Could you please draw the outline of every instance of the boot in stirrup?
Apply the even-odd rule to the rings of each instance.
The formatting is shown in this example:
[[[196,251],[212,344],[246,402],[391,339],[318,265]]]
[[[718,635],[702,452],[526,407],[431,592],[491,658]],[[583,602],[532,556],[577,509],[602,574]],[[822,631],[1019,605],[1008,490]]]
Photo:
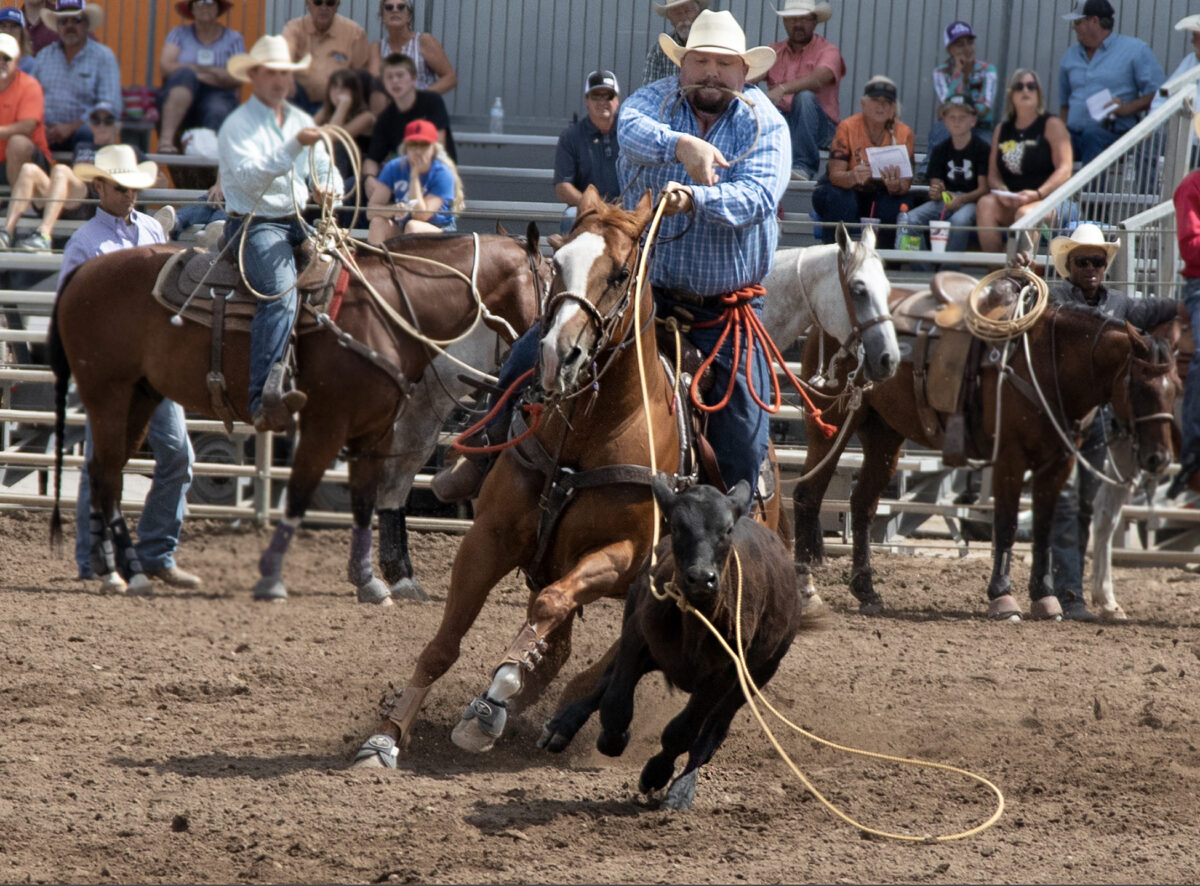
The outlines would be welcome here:
[[[439,471],[431,480],[431,489],[436,497],[444,503],[454,503],[476,497],[496,457],[496,453],[480,453],[464,452],[457,461]],[[487,425],[463,441],[467,446],[474,447],[490,446],[505,439],[512,415],[512,407],[507,403],[503,410]]]

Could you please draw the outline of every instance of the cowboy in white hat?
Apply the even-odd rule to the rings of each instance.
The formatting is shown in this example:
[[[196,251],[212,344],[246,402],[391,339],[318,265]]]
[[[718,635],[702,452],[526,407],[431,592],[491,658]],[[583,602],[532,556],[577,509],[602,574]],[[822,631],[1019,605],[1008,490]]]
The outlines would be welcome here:
[[[231,241],[244,235],[243,272],[255,291],[275,298],[260,301],[252,322],[249,400],[250,419],[258,430],[284,431],[291,427],[291,414],[304,406],[305,394],[294,390],[283,394],[283,357],[297,307],[296,268],[291,252],[309,236],[304,222],[296,216],[293,206],[339,199],[342,194],[341,176],[331,173],[331,160],[311,117],[285,100],[294,87],[293,73],[310,65],[309,56],[294,62],[284,37],[268,34],[257,41],[248,53],[233,56],[225,66],[232,77],[252,85],[252,96],[226,119],[219,132],[220,172],[229,219],[224,236]],[[309,188],[309,151],[315,151],[316,179]]]
[[[815,33],[817,26],[831,19],[832,9],[829,3],[815,0],[786,0],[783,6],[775,9],[787,34],[787,39],[770,45],[776,54],[776,61],[765,76],[767,95],[787,119],[792,137],[792,179],[804,181],[814,178],[818,170],[821,148],[829,148],[840,119],[838,96],[839,83],[848,70],[837,47],[824,37]]]
[[[700,12],[710,7],[711,0],[666,0],[662,2],[651,0],[652,6],[658,15],[668,20],[672,28],[670,37],[677,45],[682,45],[686,42],[693,22]],[[674,76],[676,68],[660,47],[656,40],[646,56],[642,81],[642,85],[670,76]]]
[[[91,162],[77,163],[73,171],[80,180],[91,183],[99,197],[99,206],[94,217],[77,229],[66,244],[60,269],[59,292],[77,268],[91,257],[123,249],[166,242],[161,225],[153,218],[134,209],[139,191],[154,184],[159,171],[153,161],[138,162],[134,149],[122,143],[100,147]],[[179,588],[195,588],[201,584],[200,578],[176,567],[175,558],[184,511],[186,493],[191,481],[193,456],[182,407],[165,398],[151,415],[147,437],[155,459],[155,471],[138,526],[136,550],[140,569],[149,577]],[[76,558],[80,579],[94,578],[91,554],[93,545],[100,542],[104,521],[100,513],[92,511],[87,463],[93,455],[90,424],[86,433],[84,466],[81,472],[76,511],[77,521]]]
[[[102,7],[84,0],[59,0],[56,10],[42,9],[41,20],[46,26],[55,28],[60,40],[41,50],[36,56],[30,73],[42,84],[44,95],[44,118],[49,146],[52,150],[71,150],[77,142],[92,141],[85,119],[87,112],[98,103],[106,101],[119,108],[122,104],[120,68],[113,50],[88,36],[103,23],[104,13]]]
[[[1052,304],[1090,306],[1119,322],[1127,322],[1145,332],[1182,315],[1181,306],[1172,299],[1158,298],[1131,299],[1122,291],[1106,287],[1103,282],[1105,272],[1120,248],[1120,240],[1108,241],[1097,224],[1082,223],[1067,237],[1056,237],[1051,241],[1050,252],[1055,269],[1063,279],[1051,284],[1049,293]],[[1077,468],[1060,494],[1051,529],[1052,574],[1055,593],[1063,609],[1063,617],[1071,620],[1094,621],[1097,617],[1087,609],[1082,590],[1082,566],[1088,540],[1093,504],[1101,482],[1088,471]],[[1105,418],[1099,416],[1085,432],[1080,454],[1098,470],[1103,467],[1107,447]]]
[[[701,327],[701,323],[722,317],[724,296],[742,291],[751,308],[761,315],[762,298],[752,290],[769,272],[779,237],[777,209],[789,179],[790,143],[785,120],[757,89],[744,96],[745,83],[764,74],[775,60],[770,47],[747,48],[745,34],[729,11],[704,11],[694,20],[685,46],[680,46],[664,33],[658,37],[663,51],[679,68],[677,75],[644,85],[625,100],[618,119],[618,174],[626,210],[635,208],[646,187],[665,197],[667,215],[660,228],[650,277],[660,317],[682,310],[694,321],[688,338],[706,354],[717,347],[720,326]],[[729,489],[742,479],[755,483],[768,446],[768,414],[753,400],[744,373],[735,375],[730,403],[708,417],[709,438],[717,456],[720,478]],[[432,491],[449,502],[475,493],[487,467],[466,457],[436,476]],[[538,332],[535,328],[516,343],[500,375],[502,385],[531,367],[536,357]],[[721,359],[715,360],[713,389],[719,398],[730,387],[733,335],[721,345]],[[766,390],[769,368],[762,349],[755,350],[754,389]],[[589,188],[580,203],[580,214],[599,196]]]

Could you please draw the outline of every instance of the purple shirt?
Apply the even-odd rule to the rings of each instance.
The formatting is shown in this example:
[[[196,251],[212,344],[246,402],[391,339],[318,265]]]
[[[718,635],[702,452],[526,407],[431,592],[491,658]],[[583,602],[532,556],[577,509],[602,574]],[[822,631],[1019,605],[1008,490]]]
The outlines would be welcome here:
[[[165,38],[165,42],[176,45],[180,48],[178,63],[224,67],[232,56],[246,52],[242,34],[226,26],[217,40],[209,44],[204,44],[196,37],[194,25],[180,25],[171,30]]]
[[[165,243],[165,237],[160,225],[152,216],[133,210],[128,223],[97,207],[95,216],[75,231],[66,244],[59,276],[58,292],[61,292],[63,282],[85,261],[96,256],[136,246]]]

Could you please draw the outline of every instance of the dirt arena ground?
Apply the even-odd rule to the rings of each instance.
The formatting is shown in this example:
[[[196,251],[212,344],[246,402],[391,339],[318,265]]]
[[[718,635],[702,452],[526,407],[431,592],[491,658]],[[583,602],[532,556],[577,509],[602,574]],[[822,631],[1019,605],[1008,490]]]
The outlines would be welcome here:
[[[1072,883],[1193,882],[1200,867],[1200,576],[1177,569],[1118,569],[1118,596],[1133,618],[1127,625],[993,624],[981,618],[989,559],[879,557],[880,587],[890,608],[880,617],[859,616],[844,586],[848,561],[835,558],[820,578],[833,615],[828,631],[801,636],[768,692],[786,714],[824,737],[861,748],[955,764],[985,775],[1002,788],[1008,805],[999,823],[974,839],[930,845],[868,839],[817,804],[786,769],[745,710],[701,779],[694,811],[670,814],[639,798],[636,778],[664,723],[683,702],[655,677],[643,681],[633,742],[615,761],[597,754],[593,722],[562,757],[535,750],[534,742],[555,698],[523,712],[491,755],[470,757],[451,745],[448,733],[521,623],[525,594],[514,577],[492,593],[454,668],[432,692],[411,748],[395,772],[350,771],[349,758],[374,725],[376,705],[390,681],[400,683],[438,622],[458,537],[417,534],[414,558],[435,602],[370,609],[356,604],[343,576],[350,538],[345,530],[302,530],[285,569],[292,597],[285,606],[254,605],[249,594],[265,532],[189,520],[180,563],[205,577],[203,591],[138,597],[98,596],[95,584],[76,581],[72,560],[49,555],[45,513],[0,513],[0,882],[642,882],[655,883],[770,882]],[[917,834],[958,832],[984,820],[993,809],[990,794],[953,774],[882,764],[823,749],[794,734],[783,739],[800,767],[838,806],[868,825]],[[617,632],[618,605],[591,606],[577,631],[571,672],[601,653]]]

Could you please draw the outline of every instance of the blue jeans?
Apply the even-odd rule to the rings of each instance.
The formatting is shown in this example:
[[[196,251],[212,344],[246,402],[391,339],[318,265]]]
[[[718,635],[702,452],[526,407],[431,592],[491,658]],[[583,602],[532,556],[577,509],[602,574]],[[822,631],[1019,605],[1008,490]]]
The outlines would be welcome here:
[[[192,94],[192,103],[179,127],[180,133],[192,127],[203,127],[218,131],[224,121],[239,105],[238,90],[214,87],[200,81],[194,70],[187,68],[179,68],[168,77],[158,94],[156,102],[160,113],[170,91],[177,86],[185,86]]]
[[[206,225],[214,221],[227,220],[228,216],[222,209],[209,203],[186,204],[179,208],[176,215],[176,223],[174,229],[168,233],[169,238],[173,239],[190,227],[196,225]]]
[[[299,220],[294,218],[269,219],[255,218],[247,234],[243,257],[245,274],[251,286],[260,294],[280,297],[259,301],[252,323],[250,367],[249,408],[252,416],[260,409],[263,389],[270,367],[282,359],[296,314],[297,300],[295,285],[297,274],[293,250],[307,238],[307,230]],[[231,218],[226,226],[225,239],[233,244],[230,248],[236,256],[238,247],[235,238],[239,237],[245,218]]]
[[[185,508],[185,496],[192,480],[193,450],[186,430],[184,410],[178,403],[164,399],[152,414],[146,436],[156,461],[151,485],[137,529],[138,541],[134,547],[143,568],[149,572],[173,567]],[[89,530],[90,498],[90,479],[87,462],[92,459],[94,450],[91,426],[88,422],[85,439],[85,463],[81,472],[76,509],[76,535],[75,556],[80,576],[91,576],[90,554],[91,542]]]
[[[1085,468],[1077,465],[1060,493],[1053,515],[1050,544],[1054,593],[1063,602],[1070,600],[1072,594],[1083,600],[1082,579],[1084,558],[1089,538],[1094,499],[1098,493],[1101,481]],[[1108,407],[1102,407],[1086,434],[1079,452],[1096,469],[1103,469],[1107,450],[1106,428],[1109,421]]]
[[[874,217],[879,219],[881,225],[894,225],[902,204],[913,205],[916,199],[911,193],[892,195],[885,191],[866,193],[833,185],[827,178],[820,181],[813,194],[812,203],[822,222],[822,242],[829,244],[835,243],[837,221],[842,221],[848,225],[851,236],[857,239],[859,235],[859,220],[863,217]],[[878,248],[892,249],[895,242],[895,227],[881,227],[877,233]]]
[[[723,480],[729,489],[743,478],[755,487],[760,467],[769,447],[769,416],[750,396],[743,370],[737,374],[733,393],[725,408],[707,415],[708,428],[705,436],[713,448]],[[499,385],[506,389],[522,374],[537,365],[540,327],[535,326],[522,335],[514,344],[498,376]],[[733,337],[729,336],[712,366],[714,384],[710,396],[714,401],[724,396],[732,369]],[[720,311],[675,301],[656,290],[655,299],[660,316],[667,316],[675,305],[685,309],[700,323],[719,316]],[[755,390],[763,401],[769,402],[769,365],[762,348],[756,348],[753,370]],[[720,336],[720,325],[710,328],[689,330],[687,338],[705,354],[709,354]],[[763,299],[757,297],[751,303],[757,315],[762,316]],[[746,365],[743,351],[740,366]]]
[[[1200,355],[1195,355],[1191,361],[1185,382],[1182,410],[1182,451],[1180,455],[1181,462],[1189,456],[1200,457]],[[1200,278],[1187,278],[1184,289],[1184,302],[1189,315],[1193,330],[1200,330]]]
[[[947,247],[947,251],[957,252],[966,251],[972,228],[976,220],[976,203],[969,203],[949,215],[946,220],[950,221],[951,225]],[[909,211],[908,216],[910,225],[926,228],[932,220],[940,219],[943,204],[941,200],[930,200]],[[921,232],[925,238],[925,248],[929,248],[928,243],[928,231]]]
[[[793,95],[791,108],[785,115],[791,135],[792,145],[792,167],[802,169],[810,179],[816,176],[820,165],[820,149],[829,147],[836,130],[836,125],[821,107],[814,92],[803,91]]]
[[[1099,124],[1092,124],[1081,130],[1070,129],[1070,136],[1074,155],[1085,165],[1114,143],[1124,133],[1111,130]]]

